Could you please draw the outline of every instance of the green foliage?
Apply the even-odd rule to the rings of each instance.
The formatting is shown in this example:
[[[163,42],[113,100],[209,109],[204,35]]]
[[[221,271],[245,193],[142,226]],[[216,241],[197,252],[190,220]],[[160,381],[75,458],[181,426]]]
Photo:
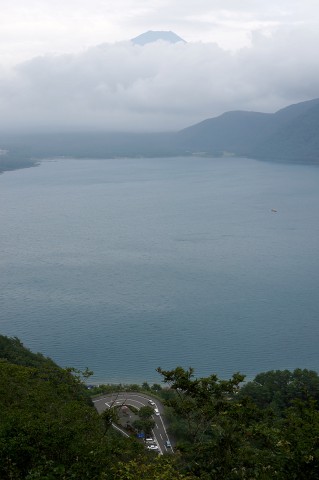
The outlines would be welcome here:
[[[145,388],[146,381],[142,386],[135,384],[101,384],[97,386],[93,386],[90,390],[90,394],[92,397],[101,395],[102,394],[114,393],[121,392],[128,392],[126,391],[132,392],[149,393],[149,389]]]
[[[158,391],[157,395],[166,399],[165,415],[177,442],[174,455],[155,456],[150,454],[142,445],[132,438],[127,439],[110,428],[117,419],[117,409],[112,407],[99,416],[88,397],[82,379],[91,374],[87,369],[83,374],[72,369],[61,369],[50,359],[25,349],[19,340],[0,336],[0,474],[1,480],[186,480],[304,480],[319,478],[319,418],[318,399],[319,385],[317,372],[305,370],[267,372],[256,376],[255,380],[240,388],[244,376],[235,373],[230,380],[221,380],[215,375],[196,379],[193,369],[185,370],[180,367],[170,371],[158,370],[168,387]],[[153,428],[152,408],[147,406],[140,409],[140,418],[135,423],[136,428],[147,433]]]
[[[193,369],[184,370],[182,367],[178,367],[171,371],[165,371],[159,368],[158,371],[164,378],[164,382],[169,384],[172,390],[176,392],[174,397],[167,401],[167,405],[173,408],[176,413],[183,419],[184,425],[183,429],[187,428],[187,436],[192,443],[205,436],[209,428],[209,421],[226,408],[229,404],[229,398],[233,397],[239,390],[239,385],[245,377],[239,374],[234,374],[230,381],[219,380],[215,374],[205,378],[194,379]]]
[[[111,384],[102,384],[98,385],[93,385],[90,389],[90,395],[94,398],[95,396],[99,396],[104,394],[115,393],[119,392],[126,391],[126,389],[123,385]]]
[[[138,419],[133,422],[133,426],[138,432],[142,432],[146,435],[150,434],[152,430],[155,426],[155,422],[152,418],[152,416],[154,412],[153,408],[149,406],[144,406],[139,409],[138,412],[139,419]]]
[[[149,418],[148,418],[146,419],[138,419],[133,422],[133,427],[139,432],[144,432],[145,436],[149,435],[152,431],[152,430],[155,426],[155,421]]]
[[[101,417],[103,423],[106,431],[111,427],[113,423],[117,423],[118,421],[118,412],[116,408],[112,407],[107,409],[102,412]]]
[[[129,461],[145,451],[136,441],[124,438],[108,428],[114,417],[99,416],[86,394],[86,389],[78,377],[69,370],[61,369],[51,361],[39,355],[35,355],[25,349],[17,339],[8,339],[1,337],[2,353],[0,364],[0,480],[41,479],[84,479],[97,480],[120,461]],[[8,362],[13,359],[19,364]]]
[[[66,466],[75,461],[77,456],[90,448],[94,435],[100,435],[100,422],[95,410],[82,399],[77,390],[78,386],[74,379],[70,378],[69,382],[65,383],[66,376],[65,372],[57,377],[57,370],[40,371],[32,367],[27,367],[1,362],[0,367],[0,409],[1,413],[0,430],[0,478],[7,478],[6,465],[14,465],[17,470],[21,472],[21,476],[38,464],[50,461],[54,466],[62,465]]]
[[[159,384],[155,384],[155,383],[151,386],[151,390],[153,390],[155,392],[160,392],[162,390],[162,386]]]
[[[293,405],[293,402],[297,399],[305,401],[311,398],[315,399],[318,406],[319,398],[319,377],[317,372],[305,369],[296,369],[292,372],[286,370],[282,371],[278,370],[258,374],[252,382],[249,382],[240,389],[240,397],[249,396],[260,408],[272,408],[277,414],[282,415],[287,408]]]
[[[169,458],[157,457],[154,461],[153,457],[147,461],[142,463],[140,459],[124,463],[119,464],[116,468],[114,480],[195,480],[196,477],[190,474],[184,474],[178,471],[177,466]]]
[[[132,405],[128,405],[128,409],[132,411],[134,414],[138,414],[139,411],[138,408]]]
[[[189,471],[198,478],[210,480],[219,480],[256,479],[269,480],[276,479],[285,480],[318,478],[319,459],[318,455],[319,441],[319,418],[315,400],[308,402],[303,399],[304,391],[304,378],[309,379],[309,374],[303,375],[301,371],[295,372],[295,379],[299,380],[299,394],[301,398],[285,411],[283,416],[276,416],[273,410],[260,408],[250,397],[238,394],[243,377],[237,373],[228,381],[219,380],[215,375],[205,378],[194,378],[193,369],[185,370],[179,367],[171,371],[157,370],[163,375],[165,383],[169,383],[176,395],[167,402],[175,416],[174,434],[178,440],[177,447],[180,453],[180,464],[182,469]],[[294,398],[298,391],[297,380],[294,384]],[[280,385],[283,389],[287,382],[283,381]],[[287,378],[285,372],[280,378]],[[174,416],[170,410],[171,419]]]
[[[150,406],[144,406],[139,409],[138,414],[141,419],[149,419],[154,413],[154,409]]]
[[[13,363],[17,365],[21,365],[33,367],[41,367],[48,366],[52,367],[56,365],[52,360],[46,357],[39,353],[35,354],[23,346],[22,342],[16,337],[10,338],[0,335],[0,359]]]
[[[294,404],[294,406],[289,408],[285,417],[281,422],[284,439],[281,447],[284,451],[283,459],[283,468],[286,478],[300,480],[314,479],[319,478],[319,414],[315,400],[304,401],[297,400]]]

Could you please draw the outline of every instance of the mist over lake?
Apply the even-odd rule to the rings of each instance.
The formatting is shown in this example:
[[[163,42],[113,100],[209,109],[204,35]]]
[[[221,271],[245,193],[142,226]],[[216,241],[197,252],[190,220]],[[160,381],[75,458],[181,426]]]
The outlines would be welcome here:
[[[95,382],[159,382],[155,368],[194,367],[197,375],[216,373],[225,379],[237,370],[251,378],[258,372],[274,369],[319,368],[319,300],[318,296],[319,272],[318,240],[319,236],[319,168],[314,166],[284,165],[237,158],[187,158],[81,160],[62,159],[45,161],[38,167],[6,173],[0,176],[1,261],[0,284],[1,334],[18,336],[27,347],[51,357],[62,366],[93,369]]]

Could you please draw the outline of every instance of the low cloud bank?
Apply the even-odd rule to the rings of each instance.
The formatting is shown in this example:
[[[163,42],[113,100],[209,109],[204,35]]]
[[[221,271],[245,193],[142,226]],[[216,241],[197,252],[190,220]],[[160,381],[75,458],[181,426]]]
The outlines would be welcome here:
[[[255,35],[251,46],[235,52],[225,51],[215,44],[187,43],[168,44],[162,41],[140,47],[130,42],[100,45],[77,54],[38,57],[18,65],[9,71],[0,71],[0,104],[1,112],[0,127],[2,131],[17,130],[55,130],[76,129],[126,131],[163,131],[180,129],[209,117],[213,117],[230,110],[251,110],[272,112],[288,104],[319,97],[319,65],[316,54],[316,46],[319,42],[319,32],[315,29],[304,30],[296,28],[279,31],[270,37]]]

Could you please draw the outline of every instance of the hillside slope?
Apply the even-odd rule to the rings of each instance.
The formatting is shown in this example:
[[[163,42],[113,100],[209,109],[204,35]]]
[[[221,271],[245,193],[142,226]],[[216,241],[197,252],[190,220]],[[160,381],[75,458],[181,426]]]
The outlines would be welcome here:
[[[195,480],[193,476],[180,474],[172,456],[159,458],[152,452],[147,451],[144,446],[133,438],[127,438],[117,433],[111,426],[116,415],[115,411],[107,410],[99,416],[88,395],[88,391],[80,379],[67,369],[62,369],[51,360],[43,355],[30,352],[17,338],[10,338],[0,335],[0,480],[124,480],[130,479],[149,480]]]
[[[218,117],[205,120],[199,123],[182,130],[177,134],[176,139],[178,145],[186,150],[197,151],[204,151],[218,155],[225,151],[241,154],[246,153],[250,150],[252,146],[263,139],[265,131],[270,132],[271,126],[271,115],[255,112],[235,111],[225,113]]]
[[[209,154],[218,155],[228,152],[238,156],[246,156],[270,160],[292,162],[296,161],[303,162],[319,163],[318,147],[319,143],[319,98],[309,101],[291,105],[273,114],[268,114],[256,112],[236,111],[225,113],[218,117],[209,119],[184,129],[176,134],[176,145],[185,152],[203,151]]]
[[[309,109],[287,122],[283,122],[272,134],[262,140],[251,149],[250,155],[255,157],[269,160],[270,159],[280,161],[314,163],[319,165],[319,102]]]

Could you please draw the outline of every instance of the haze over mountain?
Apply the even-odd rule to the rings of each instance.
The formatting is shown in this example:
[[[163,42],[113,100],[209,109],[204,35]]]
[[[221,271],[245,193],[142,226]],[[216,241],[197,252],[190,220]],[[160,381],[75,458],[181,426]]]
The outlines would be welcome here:
[[[27,135],[0,135],[0,171],[27,166],[46,156],[61,156],[107,158],[118,156],[139,156],[152,157],[188,155],[227,156],[227,155],[242,156],[273,161],[319,164],[319,98],[291,105],[272,114],[248,111],[231,111],[214,118],[208,119],[177,132],[163,133],[142,133],[80,132],[47,133]]]

